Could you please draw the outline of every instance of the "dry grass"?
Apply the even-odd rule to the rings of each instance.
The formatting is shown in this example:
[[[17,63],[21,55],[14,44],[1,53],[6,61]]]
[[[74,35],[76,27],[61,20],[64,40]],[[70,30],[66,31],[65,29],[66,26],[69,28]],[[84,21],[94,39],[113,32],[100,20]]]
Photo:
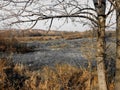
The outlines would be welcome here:
[[[1,37],[0,40],[0,51],[14,51],[14,50],[13,46],[18,43],[17,39],[13,38]]]
[[[13,52],[24,53],[34,51],[34,50],[30,48],[32,47],[27,47],[27,46],[26,42],[23,42],[21,41],[17,38],[16,37],[10,38],[2,37],[4,38],[0,38],[0,51],[5,52]]]
[[[0,90],[90,90],[89,80],[93,80],[92,81],[92,87],[98,86],[97,85],[97,80],[96,76],[93,76],[92,79],[89,78],[89,72],[85,70],[78,68],[74,66],[68,65],[67,64],[57,65],[54,67],[45,67],[41,70],[31,71],[24,66],[20,64],[14,64],[10,62],[11,61],[4,58],[3,57],[0,61]]]
[[[86,31],[85,33],[83,32],[72,32],[58,31],[49,31],[47,34],[47,31],[43,30],[44,31],[40,30],[22,30],[18,31],[14,30],[1,30],[0,33],[0,40],[2,38],[6,38],[17,37],[15,38],[19,41],[25,41],[23,42],[28,41],[35,41],[33,40],[43,41],[50,40],[63,39],[61,38],[69,40],[74,39],[78,39],[84,37],[86,37]]]
[[[35,71],[31,71],[26,67],[20,64],[13,64],[12,61],[5,58],[1,58],[3,59],[0,59],[0,90],[90,90],[90,88],[92,88],[91,90],[98,90],[98,82],[96,73],[92,73],[92,75],[91,76],[91,72],[85,70],[77,67],[65,64],[57,65],[54,67],[47,67],[47,66],[40,70]],[[26,41],[43,40],[52,40],[59,39],[58,37],[48,36],[44,36],[41,40],[41,37],[18,37],[10,39],[11,38],[5,37],[0,37],[0,50],[7,51],[12,51],[22,50],[23,46],[22,48],[18,48],[14,47],[14,45],[22,41]],[[69,34],[62,38],[71,39],[80,38],[80,34],[78,34],[78,37],[75,33],[73,36]],[[110,83],[108,86],[109,90],[114,90],[114,83]],[[67,47],[67,44],[62,44],[58,46],[53,46],[53,48],[57,48],[59,47],[64,48],[62,47]],[[88,55],[90,55],[90,52],[88,52]]]
[[[52,40],[61,39],[61,36],[37,36],[35,37],[17,37],[17,40],[22,42],[33,41],[43,41]]]

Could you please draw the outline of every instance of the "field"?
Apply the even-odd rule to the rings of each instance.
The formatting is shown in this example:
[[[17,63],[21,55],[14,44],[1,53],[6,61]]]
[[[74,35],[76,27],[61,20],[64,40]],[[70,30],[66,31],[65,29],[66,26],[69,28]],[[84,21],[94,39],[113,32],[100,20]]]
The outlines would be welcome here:
[[[1,89],[10,90],[90,90],[91,87],[92,89],[93,90],[97,90],[98,88],[98,84],[97,77],[95,56],[96,50],[96,40],[95,36],[92,40],[91,32],[90,31],[82,32],[66,32],[54,31],[46,32],[42,30],[27,30],[23,31],[5,30],[6,31],[1,30],[0,33],[0,49],[1,53],[0,68],[1,75],[0,80],[0,87]],[[107,49],[106,52],[107,57],[106,60],[107,61],[106,68],[106,72],[110,76],[107,76],[109,80],[108,84],[109,90],[113,90],[114,86],[114,80],[113,78],[114,74],[113,69],[115,68],[110,68],[108,67],[113,67],[115,66],[111,66],[115,62],[112,62],[114,58],[116,54],[112,51],[115,51],[115,42],[114,38],[112,38],[106,37],[107,44],[107,48],[112,48],[108,51]],[[113,31],[111,34],[111,32],[107,34],[109,35],[107,36],[111,35],[115,36],[114,35]],[[108,61],[113,63],[109,63],[108,65]],[[92,65],[89,64],[92,63]]]

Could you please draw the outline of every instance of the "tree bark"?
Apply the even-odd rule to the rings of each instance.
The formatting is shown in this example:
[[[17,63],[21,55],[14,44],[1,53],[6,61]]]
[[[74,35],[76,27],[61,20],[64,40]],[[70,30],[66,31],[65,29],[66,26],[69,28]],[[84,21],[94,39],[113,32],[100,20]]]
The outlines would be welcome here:
[[[105,71],[105,66],[104,62],[105,58],[105,48],[106,44],[105,39],[105,26],[106,18],[105,14],[106,4],[106,0],[94,0],[94,4],[98,15],[98,23],[99,21],[98,29],[97,34],[98,32],[97,41],[97,57],[96,55],[97,62],[97,66],[98,78],[99,90],[107,90],[106,76]]]
[[[116,0],[116,23],[117,21],[116,28],[116,68],[115,81],[115,90],[120,90],[120,0]]]
[[[97,46],[97,59],[96,57],[97,61],[97,68],[98,76],[99,90],[107,90],[106,78],[105,71],[105,66],[104,62],[105,58],[105,48],[106,44],[105,39],[105,19],[107,19],[103,16],[100,16],[98,17],[99,21],[99,25],[100,23],[98,30]]]

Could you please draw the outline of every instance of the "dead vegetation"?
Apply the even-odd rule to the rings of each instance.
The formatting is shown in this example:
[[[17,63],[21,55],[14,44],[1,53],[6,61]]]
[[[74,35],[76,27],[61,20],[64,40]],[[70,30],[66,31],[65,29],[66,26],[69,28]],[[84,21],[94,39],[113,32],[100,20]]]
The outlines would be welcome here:
[[[0,39],[0,51],[3,52],[9,52],[7,53],[14,52],[21,53],[30,52],[34,51],[32,47],[28,47],[27,44],[27,42],[23,42],[19,41],[20,40],[15,37],[11,38],[7,38],[3,37],[1,38]]]
[[[42,41],[55,40],[64,39],[69,40],[74,39],[87,38],[91,38],[92,31],[78,32],[73,32],[57,31],[51,31],[47,33],[47,31],[43,30],[20,30],[22,31],[16,30],[0,30],[0,51],[11,51],[16,52],[14,51],[20,52],[31,51],[31,49],[26,47],[26,45],[24,43],[32,41]],[[112,31],[111,32],[109,31],[108,31],[106,36],[109,37],[114,36],[114,33],[116,32]],[[94,33],[94,36],[96,36],[96,33]]]
[[[66,64],[57,65],[54,67],[50,67],[46,66],[39,70],[32,71],[28,68],[24,66],[21,64],[16,64],[12,63],[12,61],[5,58],[1,58],[0,61],[0,90],[98,90],[98,83],[97,76],[94,71],[94,73],[92,73],[92,77],[90,79],[90,75],[89,71],[73,66]],[[109,90],[114,90],[114,84],[110,84],[109,86]],[[92,83],[89,83],[90,82]]]
[[[96,31],[94,31],[94,34],[92,30],[90,30],[82,32],[76,32],[78,31],[74,32],[60,31],[52,31],[52,30],[48,32],[44,30],[0,30],[0,42],[3,37],[5,40],[9,40],[11,38],[16,38],[17,41],[27,42],[28,41],[37,41],[35,40],[40,41],[55,40],[60,39],[64,39],[69,40],[74,39],[87,38],[91,38],[91,33],[95,38],[97,35]],[[106,37],[114,37],[115,35],[115,31],[107,31],[106,33]]]
[[[22,65],[20,64],[14,64],[9,60],[5,59],[7,58],[2,58],[0,61],[0,89],[3,90],[62,90],[90,90],[87,88],[89,88],[88,84],[89,78],[89,72],[85,70],[83,70],[74,66],[69,65],[65,64],[61,65],[56,65],[55,68],[51,67],[45,67],[41,70],[31,71]],[[92,79],[93,81],[93,78]]]
[[[1,58],[0,61],[0,90],[98,90],[98,83],[96,71],[93,71],[92,74],[89,70],[83,69],[73,66],[66,64],[57,65],[54,67],[48,67],[46,66],[39,70],[34,71],[28,70],[30,69],[20,64],[16,64],[12,63],[12,60],[9,60],[5,58]],[[15,52],[13,51],[23,52],[29,50],[25,45],[21,44],[22,41],[26,42],[26,41],[41,40],[40,37],[16,37],[12,38],[4,37],[0,37],[0,51],[10,51]],[[109,82],[108,85],[109,90],[114,90],[114,82]],[[43,37],[42,40],[54,40],[49,37],[52,37],[53,39],[53,36],[44,36],[45,37],[41,36]],[[62,45],[51,47],[52,48],[56,48],[60,47],[62,48],[67,46],[67,44],[62,44]],[[69,37],[73,38],[70,39],[76,39],[70,36],[69,36],[70,34],[69,32],[69,34],[68,36],[64,37],[64,34],[63,36],[64,38],[69,39]],[[78,36],[75,34],[74,33],[74,37],[79,37],[80,35],[79,33]],[[46,37],[47,37],[47,39],[43,38]],[[88,54],[90,55],[89,52]]]

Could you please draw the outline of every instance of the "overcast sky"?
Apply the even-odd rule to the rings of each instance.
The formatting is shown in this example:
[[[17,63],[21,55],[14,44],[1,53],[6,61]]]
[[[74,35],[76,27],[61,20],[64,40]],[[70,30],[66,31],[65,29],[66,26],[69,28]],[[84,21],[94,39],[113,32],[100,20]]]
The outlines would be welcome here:
[[[61,20],[55,19],[54,18],[52,25],[51,30],[60,30],[64,31],[62,30],[71,31],[81,31],[90,30],[91,28],[91,27],[87,25],[83,25],[83,23],[74,22],[74,23],[70,21],[72,20],[68,19],[69,20],[65,23],[64,24],[65,19],[59,19]],[[50,19],[49,21],[43,20],[41,21],[39,21],[34,28],[37,29],[41,29],[48,30],[50,23]],[[77,0],[81,3],[79,4],[83,4],[88,3],[89,6],[94,7],[93,4],[92,0]],[[11,27],[14,28],[22,29],[26,27],[30,27],[29,26],[28,24],[23,24],[25,25],[15,26]],[[112,19],[111,17],[111,21],[113,21],[111,23],[115,22],[115,14]],[[90,22],[85,19],[81,19],[84,21],[88,22]],[[3,23],[3,29],[5,27],[6,29],[7,25],[6,27]],[[115,29],[115,25],[111,27],[113,28],[111,29]],[[44,1],[44,3],[50,3],[46,1],[48,0]],[[109,4],[106,5],[109,6]],[[109,20],[106,21],[109,22]]]
[[[70,21],[72,20],[68,19],[68,23],[64,23],[63,21],[65,20],[63,19],[61,20],[57,21],[59,20],[54,20],[52,25],[51,30],[59,30],[74,31],[82,31],[89,30],[92,28],[88,25],[83,25],[83,23],[79,23],[75,22],[74,23]],[[50,22],[50,21],[45,24],[44,21],[40,21],[36,26],[36,27],[33,28],[39,28],[43,29],[48,30]],[[87,4],[91,7],[94,7],[92,0],[77,0],[80,1],[81,4],[89,3]],[[111,24],[115,22],[115,18],[116,19],[114,14],[116,13],[113,13],[114,16],[111,18]],[[114,29],[115,31],[115,25],[112,25],[114,26],[110,26],[112,27],[107,29],[112,29],[110,30]],[[108,18],[107,21],[108,24],[110,18]],[[109,8],[109,4],[107,1],[107,5]],[[82,20],[84,20],[88,22],[90,22],[84,19]]]
[[[60,30],[73,31],[81,31],[88,30],[91,28],[87,25],[84,25],[83,27],[83,23],[79,24],[81,23],[73,22],[72,23],[70,19],[68,19],[68,22],[64,23],[65,19],[59,20],[59,21],[54,19],[53,22],[51,29],[52,30]],[[34,28],[40,28],[45,29],[45,30],[49,28],[50,20],[49,22],[45,24],[44,21],[40,21]],[[80,1],[81,4],[89,3],[90,7],[91,6],[92,8],[93,4],[92,0],[77,0]]]
[[[70,21],[72,20],[68,19],[68,22],[64,23],[65,20],[64,19],[60,20],[59,21],[54,19],[53,22],[51,29],[52,30],[60,30],[73,31],[83,31],[91,28],[88,27],[90,26],[85,25],[87,26],[82,26],[84,25],[76,22],[74,22],[74,23]],[[44,24],[44,21],[41,22],[41,20],[38,24],[38,26],[37,24],[35,28],[37,28],[48,29],[49,27],[50,20],[48,23]],[[79,0],[81,4],[83,4],[88,3],[86,2],[91,0],[89,0]],[[91,4],[88,5],[92,5],[92,2],[87,2]]]

